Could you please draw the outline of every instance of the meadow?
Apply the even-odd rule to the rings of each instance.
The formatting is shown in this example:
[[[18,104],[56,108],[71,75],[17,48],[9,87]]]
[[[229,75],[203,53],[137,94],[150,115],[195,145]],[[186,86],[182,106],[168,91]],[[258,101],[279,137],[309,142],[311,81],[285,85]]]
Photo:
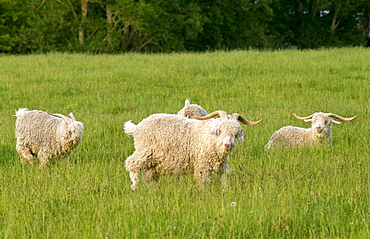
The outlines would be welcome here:
[[[277,51],[240,51],[204,53],[96,55],[50,53],[44,55],[0,56],[0,238],[370,238],[370,162],[369,158],[370,144],[370,50],[365,48],[345,48],[302,51],[293,50]],[[244,126],[245,142],[238,144],[230,162],[231,172],[228,176],[228,187],[223,189],[216,178],[200,192],[192,175],[178,176],[171,175],[162,177],[158,188],[147,187],[142,180],[137,191],[131,191],[129,176],[123,161],[134,152],[133,140],[124,133],[122,127],[125,121],[132,120],[135,124],[153,113],[178,113],[187,98],[210,112],[221,109],[231,113],[235,112],[252,121],[263,119],[257,126]],[[20,107],[68,115],[72,110],[78,121],[84,122],[85,130],[82,142],[70,156],[69,163],[54,161],[46,168],[40,170],[37,165],[22,165],[15,149],[15,111]],[[309,123],[295,119],[291,113],[307,116],[315,112],[332,112],[347,118],[358,114],[358,119],[333,126],[333,142],[330,147],[289,149],[266,152],[264,146],[273,132],[286,125],[310,127]]]

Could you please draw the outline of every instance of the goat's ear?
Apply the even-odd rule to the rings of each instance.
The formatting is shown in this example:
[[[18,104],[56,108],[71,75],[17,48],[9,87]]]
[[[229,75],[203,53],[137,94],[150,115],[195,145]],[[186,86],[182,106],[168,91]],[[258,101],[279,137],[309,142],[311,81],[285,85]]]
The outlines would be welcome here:
[[[217,125],[216,125],[212,127],[210,131],[211,136],[212,135],[216,135],[217,129]]]
[[[332,119],[332,122],[336,124],[341,124],[341,122],[336,121]]]
[[[187,99],[185,101],[185,106],[183,107],[186,107],[190,106],[190,101],[191,100]]]
[[[304,120],[304,122],[308,122],[312,121],[312,117],[311,119],[308,119]]]
[[[245,130],[240,130],[239,133],[239,140],[240,142],[244,142],[244,136],[243,131]]]

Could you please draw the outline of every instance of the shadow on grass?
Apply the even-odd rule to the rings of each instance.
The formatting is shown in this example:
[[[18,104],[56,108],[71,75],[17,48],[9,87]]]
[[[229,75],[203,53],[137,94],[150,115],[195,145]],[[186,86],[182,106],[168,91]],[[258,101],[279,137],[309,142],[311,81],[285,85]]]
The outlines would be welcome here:
[[[18,156],[15,150],[15,147],[10,146],[6,145],[0,145],[0,165],[6,165],[13,164],[16,159],[18,159]]]

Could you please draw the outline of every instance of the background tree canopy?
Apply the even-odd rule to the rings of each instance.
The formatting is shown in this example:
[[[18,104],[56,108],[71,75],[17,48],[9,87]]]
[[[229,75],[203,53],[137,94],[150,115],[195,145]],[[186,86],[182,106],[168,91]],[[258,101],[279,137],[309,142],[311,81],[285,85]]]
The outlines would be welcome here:
[[[196,51],[227,49],[246,49],[250,48],[267,49],[279,49],[288,47],[307,48],[353,46],[365,46],[369,38],[370,8],[370,0],[178,0],[25,0],[21,1],[7,0],[0,0],[0,52],[16,54],[36,53],[54,51],[104,53]]]

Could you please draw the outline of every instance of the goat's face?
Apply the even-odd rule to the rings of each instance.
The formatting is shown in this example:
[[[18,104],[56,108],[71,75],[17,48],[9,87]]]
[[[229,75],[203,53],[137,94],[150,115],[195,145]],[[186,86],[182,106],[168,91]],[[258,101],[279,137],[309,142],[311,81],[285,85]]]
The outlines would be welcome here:
[[[323,134],[330,133],[332,123],[334,123],[339,124],[340,122],[335,121],[330,118],[323,113],[316,113],[312,118],[312,119],[305,120],[306,122],[311,121],[312,121],[312,128],[315,132],[319,134]]]
[[[243,132],[243,128],[240,125],[236,120],[215,120],[218,121],[213,123],[215,123],[211,129],[210,133],[216,137],[217,144],[225,150],[228,151],[232,151],[235,147],[238,142],[238,141],[243,142],[244,140]]]
[[[78,121],[74,121],[67,126],[67,130],[63,135],[64,140],[66,140],[76,145],[81,141],[84,128],[82,123]]]

